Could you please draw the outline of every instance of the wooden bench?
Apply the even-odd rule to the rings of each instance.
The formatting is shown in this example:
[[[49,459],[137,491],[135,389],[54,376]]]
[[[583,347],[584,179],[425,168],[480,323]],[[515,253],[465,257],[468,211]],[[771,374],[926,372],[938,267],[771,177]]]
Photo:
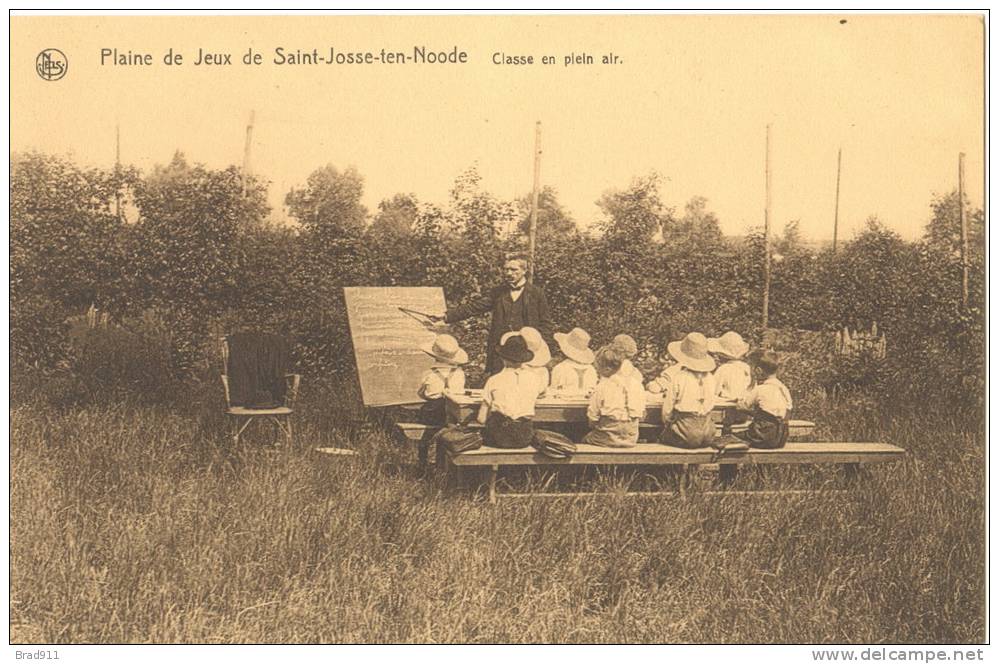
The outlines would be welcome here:
[[[496,480],[500,466],[547,466],[551,467],[595,465],[649,465],[682,466],[705,464],[719,464],[720,471],[731,471],[726,474],[729,480],[734,479],[734,472],[739,466],[785,464],[837,464],[843,466],[849,478],[854,475],[861,464],[895,461],[904,456],[904,449],[885,443],[861,442],[813,442],[809,443],[789,443],[783,448],[775,450],[753,449],[720,453],[710,447],[690,450],[654,443],[640,444],[633,448],[617,449],[581,444],[574,455],[566,459],[551,459],[530,448],[513,450],[485,447],[456,454],[446,449],[444,456],[449,468],[484,467],[489,468],[488,491],[490,504],[497,501]],[[682,492],[684,483],[681,479],[680,486]]]
[[[395,426],[401,435],[408,440],[417,444],[418,460],[421,467],[426,466],[428,462],[428,451],[432,438],[441,428],[440,426],[407,422],[397,422]],[[798,440],[809,437],[814,433],[815,423],[807,420],[789,420],[789,440]],[[641,440],[656,441],[662,429],[662,425],[654,425],[641,423]],[[746,424],[732,425],[732,431],[737,432],[746,428]],[[720,435],[723,427],[719,423],[716,427]],[[474,423],[473,427],[480,426]]]

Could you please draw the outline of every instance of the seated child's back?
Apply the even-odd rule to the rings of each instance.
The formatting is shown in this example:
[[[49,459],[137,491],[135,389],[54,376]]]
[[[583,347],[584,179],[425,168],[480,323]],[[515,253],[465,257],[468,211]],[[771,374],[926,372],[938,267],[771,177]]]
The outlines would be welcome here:
[[[508,338],[496,351],[504,363],[504,368],[498,373],[488,378],[484,387],[478,419],[484,425],[483,440],[488,446],[506,448],[522,448],[530,445],[533,438],[533,421],[536,400],[546,387],[538,373],[525,365],[534,356],[528,349],[523,337],[516,335]]]
[[[739,409],[751,411],[753,419],[745,433],[740,435],[753,447],[764,448],[779,448],[785,445],[788,435],[788,415],[793,406],[792,398],[788,389],[776,376],[780,364],[775,353],[767,351],[753,358],[753,371],[758,383],[738,403]]]
[[[633,447],[638,441],[640,422],[645,413],[645,391],[640,382],[624,374],[622,370],[623,359],[612,348],[602,348],[597,354],[596,360],[597,370],[601,377],[590,399],[587,415],[591,429],[582,442],[610,447]]]
[[[555,333],[554,337],[566,359],[554,367],[551,373],[551,392],[563,396],[587,396],[596,386],[598,378],[596,370],[593,366],[594,354],[589,347],[590,335],[580,328],[574,328],[569,334]]]

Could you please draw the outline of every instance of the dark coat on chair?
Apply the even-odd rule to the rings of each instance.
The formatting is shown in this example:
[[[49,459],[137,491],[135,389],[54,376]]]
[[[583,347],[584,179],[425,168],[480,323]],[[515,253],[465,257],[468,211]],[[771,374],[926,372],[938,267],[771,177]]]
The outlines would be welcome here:
[[[510,294],[510,287],[505,283],[464,305],[449,311],[446,318],[447,322],[452,323],[489,312],[492,314],[487,351],[487,372],[491,374],[498,373],[504,366],[496,351],[503,334],[526,326],[538,329],[547,343],[551,346],[553,328],[544,291],[541,287],[531,284],[525,285],[523,292],[517,302],[513,301]]]

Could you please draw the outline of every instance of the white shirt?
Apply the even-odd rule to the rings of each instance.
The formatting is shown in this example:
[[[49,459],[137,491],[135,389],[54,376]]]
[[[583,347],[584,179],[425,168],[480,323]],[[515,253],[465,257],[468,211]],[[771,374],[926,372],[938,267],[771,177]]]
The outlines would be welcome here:
[[[587,412],[587,416],[590,421],[597,421],[601,416],[620,421],[629,421],[633,419],[644,417],[646,404],[645,392],[640,382],[629,379],[620,370],[610,377],[601,379],[591,397]]]
[[[536,367],[531,367],[524,365],[522,369],[535,373],[542,386],[542,392],[546,391],[550,382],[550,373],[546,366]]]
[[[533,417],[535,413],[535,401],[545,388],[537,371],[526,367],[515,369],[507,367],[488,378],[483,389],[482,402],[489,410],[501,413],[512,419],[524,417]]]
[[[717,395],[725,399],[738,399],[745,395],[752,383],[752,377],[750,367],[746,362],[739,360],[733,360],[722,363],[718,366],[714,373],[717,386]]]
[[[526,285],[526,280],[521,281],[519,285],[511,287],[510,290],[510,294],[511,298],[514,302],[518,301],[523,292]]]
[[[755,387],[738,402],[738,408],[745,410],[753,410],[757,407],[761,410],[783,420],[792,408],[793,404],[788,388],[775,376],[771,376]]]
[[[682,366],[679,371],[667,373],[668,380],[663,393],[662,415],[664,423],[670,421],[674,412],[704,415],[710,413],[716,402],[716,388],[713,374],[705,372],[694,372]]]
[[[433,366],[423,376],[417,395],[426,400],[430,400],[444,397],[446,393],[457,394],[462,393],[465,388],[465,374],[461,368],[450,365],[442,364]]]
[[[566,359],[553,368],[551,374],[551,391],[565,396],[586,396],[595,388],[598,380],[598,375],[592,364],[582,364],[570,359]]]
[[[635,381],[641,387],[644,385],[644,377],[633,364],[629,359],[623,359],[619,372],[624,378]]]
[[[674,364],[665,367],[657,377],[648,383],[647,390],[651,393],[660,393],[664,392],[667,386],[674,376],[679,373],[682,367],[678,364]]]

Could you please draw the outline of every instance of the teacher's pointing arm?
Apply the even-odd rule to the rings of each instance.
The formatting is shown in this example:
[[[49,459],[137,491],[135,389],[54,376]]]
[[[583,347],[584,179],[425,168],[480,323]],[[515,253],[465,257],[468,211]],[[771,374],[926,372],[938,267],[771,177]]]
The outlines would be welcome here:
[[[494,297],[493,292],[486,292],[488,293],[477,296],[465,305],[457,307],[452,310],[447,311],[445,318],[446,323],[454,323],[475,316],[487,313],[492,309]]]

